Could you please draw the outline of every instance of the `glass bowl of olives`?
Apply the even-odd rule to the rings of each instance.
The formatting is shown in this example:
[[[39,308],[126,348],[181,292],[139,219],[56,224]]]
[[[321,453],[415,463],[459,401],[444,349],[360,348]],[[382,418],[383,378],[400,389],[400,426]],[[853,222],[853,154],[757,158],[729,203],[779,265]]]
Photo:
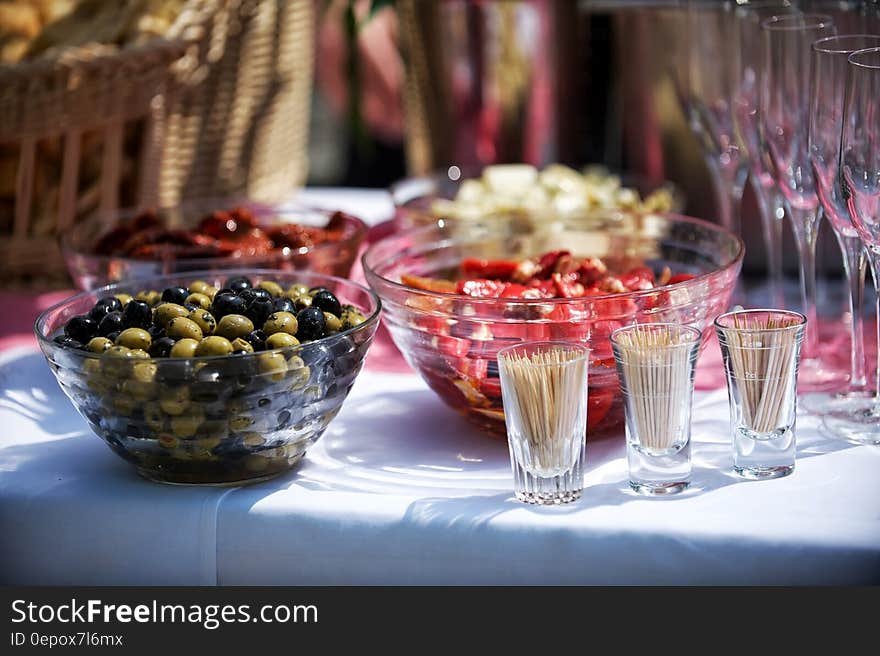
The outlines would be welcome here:
[[[204,271],[118,283],[78,294],[44,311],[35,322],[35,331],[42,350],[62,389],[95,433],[146,478],[163,483],[229,485],[265,480],[292,468],[319,437],[338,412],[360,370],[378,325],[380,301],[368,288],[345,279],[314,273],[285,273],[268,270],[235,270],[222,273]]]

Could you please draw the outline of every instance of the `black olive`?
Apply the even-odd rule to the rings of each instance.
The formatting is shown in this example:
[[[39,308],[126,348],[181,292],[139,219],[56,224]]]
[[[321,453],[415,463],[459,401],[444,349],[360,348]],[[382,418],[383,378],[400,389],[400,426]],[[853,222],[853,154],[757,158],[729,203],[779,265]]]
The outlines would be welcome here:
[[[191,303],[184,303],[183,306],[184,307],[191,312],[197,310],[202,309],[200,305],[199,304],[190,302]]]
[[[249,304],[253,302],[256,298],[272,299],[271,295],[267,290],[260,288],[246,288],[240,292],[239,296],[245,300]]]
[[[319,339],[323,334],[325,326],[325,319],[322,311],[317,308],[312,307],[301,310],[297,315],[298,328],[296,336],[301,342]]]
[[[119,332],[124,328],[123,316],[122,312],[114,311],[108,314],[102,319],[98,325],[98,334],[101,336],[109,337],[110,333]]]
[[[70,336],[64,334],[56,336],[52,341],[62,347],[77,349],[85,349],[84,344]]]
[[[276,312],[288,312],[292,314],[296,314],[297,310],[295,306],[293,301],[289,298],[285,297],[280,297],[275,299],[274,300],[274,306],[273,310]]]
[[[150,305],[146,302],[133,299],[128,303],[123,311],[122,318],[124,328],[130,328],[134,327],[146,329],[149,328],[152,322],[152,313]]]
[[[189,295],[189,291],[183,287],[170,287],[163,290],[161,298],[162,302],[174,303],[182,306]]]
[[[237,295],[237,292],[227,287],[223,287],[225,288],[222,288],[216,292],[215,297],[218,295],[225,294]]]
[[[308,290],[308,295],[313,296],[319,292],[324,291],[328,291],[326,287],[322,286],[315,286],[317,287],[313,287]]]
[[[323,290],[316,293],[312,296],[312,307],[332,314],[339,317],[341,313],[341,305],[337,298],[329,290]]]
[[[274,311],[274,304],[270,298],[258,298],[253,299],[244,314],[252,321],[255,326],[262,326]]]
[[[97,334],[98,324],[86,315],[79,315],[70,319],[64,327],[64,333],[68,336],[82,344],[86,343]]]
[[[147,329],[152,341],[154,341],[166,336],[165,330],[161,327],[154,324]]]
[[[121,303],[116,297],[106,297],[97,301],[93,308],[89,312],[89,317],[97,322],[99,322],[108,314],[112,312],[121,312],[123,308]]]
[[[175,339],[165,336],[163,336],[157,339],[154,339],[149,350],[149,354],[153,357],[169,357],[171,349],[175,343]]]
[[[245,289],[253,288],[253,286],[249,278],[242,276],[230,278],[226,281],[226,287],[237,293],[239,293]]]
[[[218,293],[214,298],[211,309],[211,313],[218,321],[223,317],[230,314],[245,314],[247,307],[245,300],[237,296],[230,294],[222,294]]]
[[[260,351],[265,350],[267,337],[263,330],[257,329],[246,335],[244,339],[251,344],[255,351]]]

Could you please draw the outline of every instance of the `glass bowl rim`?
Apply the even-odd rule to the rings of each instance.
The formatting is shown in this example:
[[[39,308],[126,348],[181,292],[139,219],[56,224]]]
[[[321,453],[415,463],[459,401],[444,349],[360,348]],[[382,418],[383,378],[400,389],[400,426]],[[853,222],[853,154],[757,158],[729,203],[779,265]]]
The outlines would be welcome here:
[[[421,195],[399,203],[396,196],[408,186],[421,183],[461,183],[473,176],[479,177],[487,166],[476,165],[472,166],[465,166],[453,165],[460,170],[460,177],[455,180],[448,177],[448,169],[435,169],[424,174],[405,177],[395,181],[388,186],[387,190],[391,198],[392,204],[395,209],[412,209],[409,204],[425,196]],[[673,181],[666,179],[655,183],[647,176],[608,169],[607,174],[618,178],[622,187],[633,187],[641,183],[649,183],[654,186],[651,192],[667,188],[678,206],[683,207],[685,203],[684,193],[681,187]],[[617,211],[628,211],[615,208],[595,208],[596,210]],[[536,167],[539,173],[544,169]],[[594,166],[604,166],[599,163]]]
[[[880,70],[880,57],[876,63],[869,63],[856,60],[861,56],[869,54],[874,55],[880,55],[880,47],[871,47],[854,51],[849,55],[848,60],[850,65],[868,70]]]
[[[62,232],[59,242],[62,253],[88,258],[93,261],[105,263],[122,261],[143,264],[169,262],[179,263],[184,266],[208,265],[224,262],[240,264],[240,268],[247,268],[248,264],[270,260],[288,260],[298,256],[302,257],[333,248],[338,248],[342,244],[358,244],[364,240],[370,229],[363,219],[346,211],[326,208],[297,201],[282,203],[262,203],[253,199],[237,197],[207,197],[188,199],[177,204],[156,207],[130,208],[94,215]],[[226,211],[241,206],[258,210],[267,209],[269,214],[283,215],[310,212],[320,213],[329,216],[339,212],[343,215],[346,221],[352,223],[355,229],[351,235],[342,239],[292,250],[286,254],[282,252],[270,252],[266,254],[237,257],[233,256],[222,256],[199,258],[138,258],[116,255],[99,255],[77,247],[73,242],[72,234],[79,228],[92,221],[100,221],[102,216],[110,216],[117,221],[130,220],[147,211],[154,210],[158,213],[176,211],[186,212],[204,206],[199,212],[207,212],[207,207],[215,204],[221,209],[212,211]],[[116,224],[106,227],[105,232],[114,228]]]
[[[234,275],[261,276],[267,274],[276,276],[280,273],[291,276],[312,276],[330,282],[347,284],[366,294],[375,304],[374,310],[368,315],[363,323],[332,335],[298,345],[234,355],[195,356],[184,358],[162,358],[152,357],[134,361],[132,363],[167,362],[206,362],[226,361],[234,358],[234,362],[244,362],[267,353],[273,354],[294,355],[315,345],[325,345],[340,341],[343,337],[357,333],[378,322],[382,306],[380,296],[369,287],[349,279],[313,272],[282,272],[272,269],[232,269],[220,271],[213,270],[192,271],[142,278],[135,278],[115,282],[90,290],[80,291],[54,304],[40,313],[34,321],[33,330],[42,351],[46,353],[47,349],[76,354],[91,359],[100,359],[103,354],[61,346],[53,342],[53,339],[43,334],[41,324],[52,313],[90,296],[100,297],[111,294],[120,287],[135,284],[147,284],[153,281],[189,278],[196,280],[207,277],[221,275],[225,276]]]
[[[859,34],[841,34],[824,37],[813,42],[811,47],[814,52],[822,54],[837,55],[850,55],[859,51],[872,49],[880,47],[880,34],[861,33]],[[825,42],[842,41],[846,39],[865,39],[863,38],[875,39],[878,45],[855,48],[846,48],[840,47],[836,48],[824,46]]]
[[[699,274],[688,280],[660,286],[649,289],[624,292],[613,292],[576,298],[525,299],[519,298],[481,298],[458,293],[423,290],[391,280],[379,274],[367,262],[367,257],[387,241],[413,234],[445,229],[446,225],[455,221],[441,218],[430,224],[411,228],[394,233],[371,244],[361,256],[361,264],[368,281],[375,279],[380,285],[423,297],[445,299],[452,301],[463,301],[479,305],[494,305],[500,303],[511,305],[574,305],[586,302],[642,298],[660,291],[683,289],[689,289],[705,282],[708,278],[730,270],[741,264],[745,253],[744,243],[739,236],[719,225],[697,218],[674,213],[640,212],[608,209],[597,212],[609,212],[631,216],[658,216],[681,223],[695,225],[713,232],[722,234],[736,241],[736,252],[730,260],[714,270]],[[582,217],[589,217],[588,213]]]
[[[829,27],[834,27],[833,17],[827,14],[806,12],[808,13],[799,12],[772,16],[761,21],[761,28],[770,31],[790,31],[819,29]],[[800,19],[801,25],[793,25],[787,24],[795,19]]]

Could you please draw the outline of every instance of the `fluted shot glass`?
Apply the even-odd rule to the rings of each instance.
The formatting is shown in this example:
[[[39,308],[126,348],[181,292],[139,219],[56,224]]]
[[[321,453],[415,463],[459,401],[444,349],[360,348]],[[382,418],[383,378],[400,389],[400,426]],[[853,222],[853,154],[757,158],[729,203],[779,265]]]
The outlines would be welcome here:
[[[630,486],[636,492],[647,495],[666,495],[681,492],[689,486],[691,473],[691,417],[695,370],[701,339],[700,331],[690,326],[669,323],[632,325],[617,329],[610,335],[625,409],[626,446]]]
[[[797,377],[801,349],[807,320],[805,316],[793,311],[759,309],[730,312],[717,317],[715,326],[722,352],[729,394],[734,471],[747,479],[770,479],[789,475],[794,471],[796,456]]]
[[[583,345],[558,342],[525,342],[499,350],[497,355],[516,499],[527,503],[549,505],[568,503],[581,497],[583,487],[585,458],[589,348]]]

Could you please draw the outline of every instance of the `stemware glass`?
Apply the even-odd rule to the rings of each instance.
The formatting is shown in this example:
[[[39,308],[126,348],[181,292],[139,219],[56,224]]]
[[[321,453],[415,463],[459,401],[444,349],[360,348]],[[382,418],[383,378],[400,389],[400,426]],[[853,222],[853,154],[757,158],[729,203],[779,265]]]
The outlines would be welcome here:
[[[838,394],[816,393],[804,396],[803,403],[805,408],[818,414],[837,412],[858,416],[867,404],[872,404],[870,397],[871,388],[867,383],[862,307],[867,257],[860,238],[852,223],[840,192],[838,171],[845,85],[849,55],[854,51],[872,47],[880,47],[880,35],[841,35],[822,38],[812,44],[812,81],[808,138],[809,154],[818,196],[824,215],[828,218],[840,246],[849,292],[848,298],[851,321],[851,369],[848,389]]]
[[[729,91],[731,87],[730,77],[732,70],[729,64],[734,44],[731,32],[731,6],[729,2],[718,2],[710,0],[687,0],[688,70],[691,127],[700,141],[705,158],[716,187],[720,223],[735,233],[740,234],[740,205],[747,172],[746,160],[735,137]]]
[[[809,157],[807,139],[809,122],[810,60],[811,44],[818,39],[836,34],[830,17],[820,14],[795,14],[766,18],[761,24],[764,37],[763,58],[759,91],[759,134],[770,172],[781,191],[791,221],[799,256],[801,293],[803,312],[808,319],[799,380],[799,391],[824,391],[838,385],[845,379],[846,373],[827,366],[819,357],[816,300],[816,243],[821,214]]]
[[[867,250],[872,271],[880,309],[880,219],[880,48],[870,48],[849,54],[840,146],[839,175],[842,199],[848,210],[853,223]],[[878,369],[876,404],[864,412],[860,423],[831,414],[824,418],[825,427],[842,436],[861,443],[880,444],[880,366]]]
[[[800,13],[791,0],[739,0],[732,8],[732,42],[734,46],[729,59],[731,68],[731,100],[734,131],[741,151],[747,159],[749,167],[749,180],[756,199],[760,216],[766,252],[770,305],[781,308],[785,306],[783,280],[782,234],[785,211],[782,197],[764,159],[759,139],[758,113],[759,91],[759,74],[762,64],[762,21],[775,15]]]

